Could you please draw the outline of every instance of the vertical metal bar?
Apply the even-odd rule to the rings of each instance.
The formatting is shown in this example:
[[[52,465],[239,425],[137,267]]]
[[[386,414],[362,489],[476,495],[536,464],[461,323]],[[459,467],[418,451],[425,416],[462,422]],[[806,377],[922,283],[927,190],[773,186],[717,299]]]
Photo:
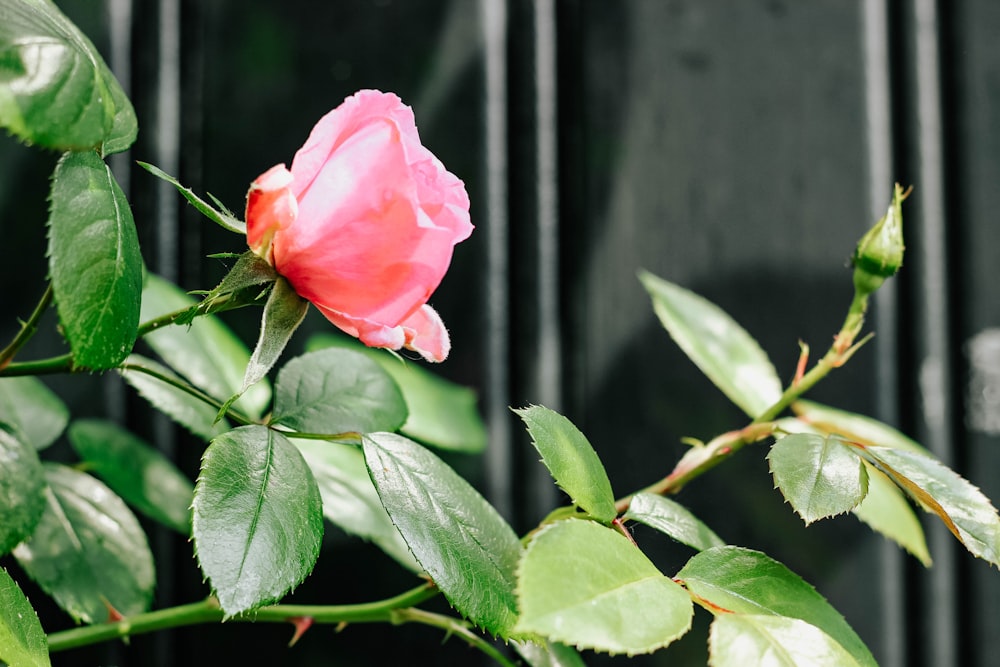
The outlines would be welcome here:
[[[510,392],[510,340],[507,191],[508,154],[507,141],[507,25],[508,9],[506,0],[480,0],[480,13],[484,49],[485,73],[486,217],[487,270],[486,285],[486,330],[485,343],[487,392],[485,397],[489,442],[485,457],[486,491],[492,503],[503,516],[511,519],[514,509],[511,425],[508,404]]]
[[[159,26],[159,38],[156,101],[156,136],[155,151],[157,166],[169,174],[179,176],[180,150],[181,89],[180,72],[180,27],[181,21],[179,0],[160,0],[158,20]],[[176,281],[178,277],[178,242],[179,232],[176,191],[169,183],[159,180],[156,201],[156,271],[168,280]]]

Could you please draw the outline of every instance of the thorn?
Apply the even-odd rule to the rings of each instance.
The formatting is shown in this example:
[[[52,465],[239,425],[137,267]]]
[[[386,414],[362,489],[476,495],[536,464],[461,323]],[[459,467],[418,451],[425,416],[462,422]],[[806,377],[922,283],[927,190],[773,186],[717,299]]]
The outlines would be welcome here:
[[[799,342],[800,350],[800,355],[798,360],[795,374],[792,383],[793,386],[797,385],[801,380],[805,373],[810,351],[808,344],[807,344],[800,340]]]
[[[102,601],[108,610],[108,616],[107,623],[115,623],[124,620],[124,616],[105,598],[101,596]]]
[[[293,647],[302,636],[313,624],[313,617],[296,616],[285,619],[296,627],[294,633],[287,647]]]

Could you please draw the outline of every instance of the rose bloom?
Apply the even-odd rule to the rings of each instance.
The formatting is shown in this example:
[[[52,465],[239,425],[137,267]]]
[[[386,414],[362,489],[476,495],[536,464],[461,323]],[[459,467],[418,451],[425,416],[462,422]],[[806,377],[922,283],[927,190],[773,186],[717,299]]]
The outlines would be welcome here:
[[[248,194],[246,215],[248,244],[251,250],[271,263],[301,296],[313,303],[334,325],[370,346],[415,351],[430,361],[443,361],[451,348],[444,322],[426,302],[449,267],[454,245],[470,236],[469,198],[462,182],[420,143],[412,110],[393,94],[366,89],[350,97],[316,124],[304,146],[295,154],[290,170],[280,163],[255,179]]]

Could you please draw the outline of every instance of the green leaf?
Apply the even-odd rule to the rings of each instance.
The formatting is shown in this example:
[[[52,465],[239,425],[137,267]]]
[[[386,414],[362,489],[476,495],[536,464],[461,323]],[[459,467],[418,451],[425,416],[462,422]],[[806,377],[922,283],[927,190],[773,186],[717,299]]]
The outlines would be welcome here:
[[[73,618],[88,623],[105,622],[109,616],[108,604],[125,616],[148,610],[155,582],[153,559],[146,538],[137,520],[124,503],[106,486],[91,476],[58,464],[46,463],[45,470],[48,486],[46,511],[31,538],[17,547],[13,553],[23,569]]]
[[[193,504],[193,536],[198,560],[212,587],[226,616],[230,617],[277,600],[304,580],[311,571],[318,556],[323,534],[322,504],[316,482],[297,448],[284,435],[263,426],[253,425],[238,428],[216,438],[205,452]]]
[[[807,525],[817,520],[846,512],[858,506],[866,495],[868,488],[868,477],[863,463],[859,456],[838,437],[804,433],[785,435],[773,444],[767,457],[776,486]]]
[[[476,393],[469,388],[445,380],[416,363],[408,361],[388,351],[365,346],[354,338],[341,335],[317,334],[310,338],[306,346],[309,351],[332,347],[345,347],[363,352],[376,361],[390,374],[400,389],[408,410],[407,419],[399,430],[402,434],[426,444],[442,449],[472,453],[477,453],[485,449],[487,440],[486,429],[478,410]]]
[[[46,506],[44,472],[35,448],[24,442],[15,434],[0,428],[0,516],[4,517],[0,524],[0,554],[6,554],[23,540],[31,535],[40,521]]]
[[[73,353],[75,366],[96,370],[112,368],[125,359],[135,343],[139,319],[142,276],[142,264],[137,235],[129,204],[106,164],[94,151],[67,153],[60,160],[54,172],[50,198],[49,235],[49,268],[60,320]]]
[[[48,654],[47,640],[37,615],[20,589],[4,568],[0,568],[0,661],[12,667],[47,667],[51,664]]]
[[[47,0],[24,0],[0,4],[0,124],[24,141],[59,150],[103,149],[104,155],[124,150],[134,142],[137,132],[135,113],[124,92],[93,45],[66,16]]]
[[[894,482],[928,511],[938,515],[949,529],[970,553],[1000,567],[1000,519],[995,508],[979,489],[932,457],[922,453],[885,447],[862,447],[861,451],[866,458],[890,477]]]
[[[541,455],[544,463],[557,483],[570,497],[573,503],[596,519],[609,524],[617,515],[614,496],[606,471],[597,454],[585,436],[565,417],[542,406],[531,406],[527,408],[514,410],[526,424],[534,445]]]
[[[169,378],[176,382],[187,384],[184,380],[165,367],[138,354],[131,354],[119,370],[120,376],[154,407],[185,427],[193,433],[207,441],[231,428],[225,418],[216,422],[217,408],[168,383],[162,378]]]
[[[712,624],[709,640],[710,659],[708,664],[712,667],[745,667],[750,665],[764,667],[799,667],[806,664],[812,667],[858,667],[859,662],[838,643],[820,629],[802,620],[777,616],[759,615],[723,614],[717,616]]]
[[[518,654],[525,659],[530,667],[587,667],[579,654],[574,648],[559,643],[544,641],[526,641],[522,642],[514,641],[513,645]]]
[[[225,401],[240,389],[250,357],[250,352],[240,339],[215,315],[198,316],[190,325],[169,325],[148,334],[143,338],[168,365],[195,385],[220,401]],[[195,306],[196,301],[168,281],[153,274],[147,274],[143,292],[142,320],[147,321],[156,317]],[[261,381],[246,391],[234,405],[254,418],[259,418],[270,402],[271,392],[269,383]]]
[[[137,161],[137,164],[145,169],[155,176],[175,186],[180,193],[201,213],[211,221],[232,232],[246,235],[246,224],[227,212],[220,212],[201,199],[190,189],[185,187],[175,178],[167,174],[153,165],[142,161]]]
[[[632,498],[628,510],[622,518],[639,522],[662,532],[674,539],[699,551],[726,544],[710,528],[698,519],[686,508],[677,502],[659,495],[647,493],[639,493]]]
[[[757,342],[738,324],[719,307],[698,295],[646,272],[640,272],[640,279],[652,298],[655,313],[676,343],[713,383],[750,416],[755,418],[761,415],[782,396],[782,385],[772,364]]]
[[[38,450],[42,450],[51,444],[61,435],[69,420],[69,411],[65,404],[38,378],[26,376],[4,378],[0,379],[0,422],[13,428],[26,443]]]
[[[551,524],[537,533],[529,544],[519,569],[518,596],[521,614],[514,631],[521,634],[536,635],[575,646],[614,654],[623,653],[630,655],[652,652],[670,643],[688,631],[693,614],[692,600],[681,587],[662,574],[635,545],[616,531],[591,521],[571,519]]]
[[[69,427],[68,438],[73,448],[87,465],[87,469],[93,472],[126,501],[145,515],[185,535],[190,533],[190,509],[193,493],[193,485],[166,457],[142,440],[111,422],[97,419],[78,420]]]
[[[800,420],[808,424],[815,429],[826,433],[842,435],[847,439],[867,445],[883,446],[923,453],[928,453],[925,448],[899,431],[877,420],[862,415],[833,408],[812,401],[800,400],[793,403],[792,408]]]
[[[920,561],[925,567],[930,567],[932,563],[921,524],[912,508],[901,491],[887,476],[870,464],[865,462],[869,482],[868,493],[860,505],[852,511],[862,521],[878,532],[895,541]]]
[[[333,434],[344,433],[367,433],[379,431],[393,431],[399,428],[407,417],[406,405],[398,388],[387,373],[376,363],[363,354],[349,350],[331,348],[299,356],[287,362],[278,374],[275,385],[275,402],[271,421],[301,432]]]
[[[369,476],[361,450],[355,446],[326,441],[295,439],[294,443],[299,449],[315,478],[322,498],[323,514],[330,521],[348,533],[371,541],[399,563],[413,572],[420,573],[422,569],[416,561],[383,506]]]
[[[377,433],[363,436],[363,449],[369,473],[385,508],[419,563],[455,608],[471,621],[494,635],[508,636],[516,618],[517,609],[514,589],[517,563],[522,551],[521,543],[511,527],[475,489],[429,450],[401,436],[389,433]]]
[[[783,565],[759,552],[732,546],[723,546],[706,550],[692,557],[676,576],[692,594],[717,609],[716,616],[727,616],[726,612],[742,615],[773,615],[799,619],[820,629],[846,649],[860,665],[875,666],[876,662],[865,645],[840,614],[811,586]]]

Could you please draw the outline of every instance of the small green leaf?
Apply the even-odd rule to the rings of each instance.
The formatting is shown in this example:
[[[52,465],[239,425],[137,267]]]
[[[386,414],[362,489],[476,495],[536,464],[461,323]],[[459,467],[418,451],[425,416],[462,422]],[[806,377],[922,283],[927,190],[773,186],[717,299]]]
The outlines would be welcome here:
[[[661,573],[645,555],[620,533],[592,521],[570,519],[551,524],[537,533],[529,544],[519,569],[518,594],[521,616],[513,631],[518,634],[537,635],[578,647],[616,654],[623,653],[630,655],[653,652],[688,632],[693,614],[692,600],[683,589]]]
[[[168,368],[137,354],[131,354],[119,370],[121,377],[155,408],[206,441],[229,430],[230,426],[225,419],[216,421],[218,410],[213,406],[170,384],[161,378],[169,378],[182,383],[187,383]]]
[[[700,296],[646,272],[641,272],[640,279],[652,298],[654,309],[661,322],[678,345],[714,384],[751,417],[757,418],[779,399],[782,393],[782,386],[773,365],[759,345],[744,329],[719,307]]]
[[[51,663],[49,657],[46,637],[36,613],[16,583],[9,575],[5,569],[0,568],[0,661],[12,667],[48,667]]]
[[[167,364],[195,385],[220,401],[225,401],[237,392],[241,386],[251,353],[240,339],[215,315],[198,316],[191,324],[166,326],[146,335],[144,339]],[[195,306],[196,302],[176,286],[153,274],[147,274],[143,292],[142,321],[149,321],[156,317]],[[259,418],[270,402],[271,396],[270,384],[262,380],[246,391],[234,405],[254,418]]]
[[[822,630],[847,650],[859,664],[874,667],[876,663],[869,650],[840,614],[811,586],[783,565],[759,552],[732,546],[723,546],[706,550],[692,557],[676,576],[691,593],[718,609],[716,616],[728,616],[727,612],[742,615],[773,615],[799,619]]]
[[[912,508],[901,491],[887,476],[870,464],[865,462],[869,482],[868,493],[860,505],[852,511],[855,515],[874,530],[895,541],[920,561],[925,567],[930,567],[932,563],[921,524]]]
[[[511,527],[475,489],[429,450],[401,436],[389,433],[376,433],[363,436],[364,453],[369,473],[385,508],[419,563],[456,609],[475,624],[496,635],[508,636],[518,613],[514,590],[517,563],[522,551],[521,543]]]
[[[68,437],[71,445],[88,467],[127,502],[147,516],[185,535],[190,533],[190,509],[193,493],[193,485],[168,459],[145,442],[111,422],[93,419],[75,421],[70,427]]]
[[[135,113],[125,94],[94,46],[56,6],[47,0],[25,0],[18,2],[4,2],[0,8],[0,124],[25,141],[58,150],[102,149],[107,154],[124,150],[134,142],[137,132]]]
[[[716,617],[712,624],[709,640],[710,659],[708,664],[712,667],[746,667],[751,665],[773,667],[859,667],[859,662],[838,643],[820,629],[799,619],[767,615],[721,614]]]
[[[4,517],[0,524],[0,555],[7,553],[23,540],[31,535],[40,521],[46,506],[44,472],[35,448],[24,442],[16,435],[0,428],[0,516]]]
[[[407,420],[399,430],[402,434],[436,448],[471,453],[481,452],[486,446],[486,429],[477,407],[477,394],[471,389],[448,381],[434,374],[419,364],[405,360],[388,351],[365,346],[355,339],[344,335],[318,334],[310,338],[306,346],[307,350],[312,351],[330,347],[345,347],[363,352],[379,363],[392,377],[401,391],[408,410]]]
[[[136,163],[155,176],[171,184],[201,213],[211,221],[232,232],[246,235],[246,224],[227,212],[220,212],[201,199],[190,189],[182,185],[178,180],[151,164],[140,161]]]
[[[67,153],[60,160],[54,173],[50,198],[49,235],[49,268],[60,320],[73,353],[75,366],[96,370],[112,368],[125,359],[135,342],[139,320],[142,266],[137,234],[128,202],[104,161],[93,150],[80,153]]]
[[[206,450],[194,495],[193,534],[197,558],[213,589],[226,616],[230,617],[277,600],[304,580],[311,571],[318,556],[323,534],[322,503],[315,480],[297,448],[284,435],[263,426],[253,425],[238,428],[216,438]]]
[[[686,508],[675,501],[662,496],[648,493],[639,493],[632,498],[628,510],[622,518],[639,522],[658,530],[678,541],[700,551],[725,544],[710,528],[698,519]]]
[[[512,642],[515,649],[520,656],[525,659],[530,667],[586,667],[579,653],[571,647],[558,643],[541,640],[537,641]]]
[[[793,403],[792,408],[800,420],[820,431],[843,436],[847,439],[867,445],[883,446],[923,453],[928,453],[924,447],[895,429],[877,420],[858,414],[833,408],[807,400],[800,400]]]
[[[13,553],[23,569],[73,618],[88,623],[105,622],[109,615],[108,604],[125,616],[148,610],[155,583],[153,560],[146,538],[137,520],[124,503],[109,489],[95,478],[62,465],[47,462],[45,469],[48,486],[46,494],[48,506],[32,537],[18,546]]]
[[[605,469],[594,449],[584,435],[565,417],[542,406],[533,406],[514,410],[526,424],[534,445],[541,455],[544,463],[557,483],[570,497],[573,503],[599,521],[610,523],[617,515],[612,488]]]
[[[294,443],[299,449],[316,479],[322,499],[323,513],[326,518],[346,532],[371,541],[399,563],[413,572],[420,573],[422,569],[416,561],[383,506],[369,476],[361,450],[354,446],[325,441],[294,439]]]
[[[817,520],[846,512],[858,506],[866,495],[868,488],[868,477],[861,458],[838,437],[803,433],[786,435],[775,442],[767,457],[776,486],[807,525]]]
[[[885,473],[901,488],[929,512],[936,514],[970,553],[1000,567],[1000,517],[989,499],[985,497],[979,489],[932,457],[922,453],[885,447],[864,447],[860,450],[866,458]]]
[[[13,428],[25,442],[38,450],[42,450],[51,444],[61,435],[69,420],[69,410],[63,402],[37,378],[29,376],[4,378],[0,379],[0,423],[6,424]]]
[[[376,363],[363,354],[349,350],[331,348],[299,356],[287,362],[278,374],[275,385],[275,402],[271,421],[301,432],[334,434],[343,433],[367,433],[379,431],[395,431],[407,418],[406,405],[398,388],[388,374]]]

